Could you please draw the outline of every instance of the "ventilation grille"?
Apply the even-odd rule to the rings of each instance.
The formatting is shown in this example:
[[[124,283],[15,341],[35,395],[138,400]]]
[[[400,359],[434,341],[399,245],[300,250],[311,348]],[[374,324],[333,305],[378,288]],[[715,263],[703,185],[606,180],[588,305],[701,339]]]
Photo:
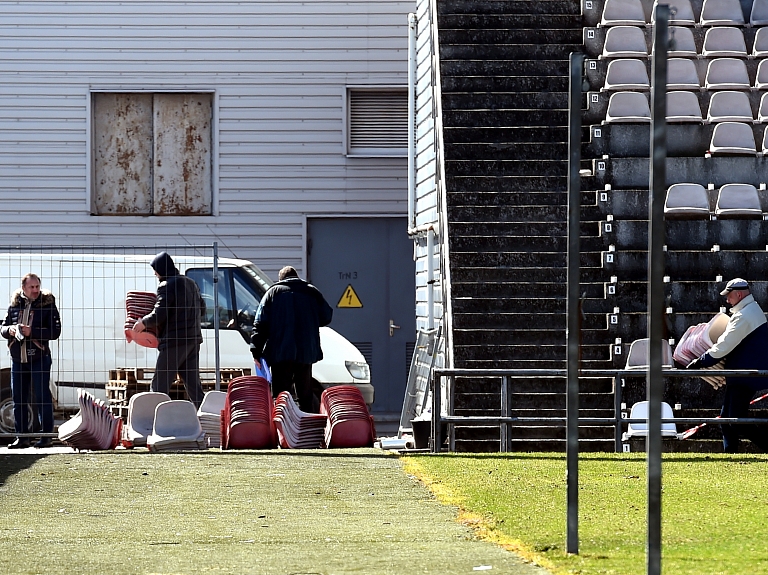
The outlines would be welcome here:
[[[406,363],[406,367],[405,372],[407,377],[410,371],[411,366],[416,343],[415,341],[413,342],[406,342],[406,355],[405,359]]]
[[[378,90],[349,90],[349,154],[384,155],[403,155],[407,153],[408,136],[407,91],[398,89],[382,89]]]
[[[372,369],[372,342],[352,342],[355,347],[359,350],[364,357],[370,369]]]

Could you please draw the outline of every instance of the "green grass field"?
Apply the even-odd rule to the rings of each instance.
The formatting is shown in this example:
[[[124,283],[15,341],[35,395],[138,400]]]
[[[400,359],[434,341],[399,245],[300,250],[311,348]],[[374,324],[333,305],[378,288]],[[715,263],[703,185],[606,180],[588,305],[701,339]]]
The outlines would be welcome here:
[[[646,507],[646,466],[644,454],[582,454],[580,466],[580,555],[568,556],[564,551],[566,523],[565,454],[455,454],[447,456],[411,456],[404,458],[406,470],[423,479],[442,501],[462,507],[464,519],[485,533],[488,538],[519,552],[558,573],[642,575],[645,571]],[[671,575],[747,575],[768,574],[768,455],[665,454],[663,463],[662,528],[662,572]]]

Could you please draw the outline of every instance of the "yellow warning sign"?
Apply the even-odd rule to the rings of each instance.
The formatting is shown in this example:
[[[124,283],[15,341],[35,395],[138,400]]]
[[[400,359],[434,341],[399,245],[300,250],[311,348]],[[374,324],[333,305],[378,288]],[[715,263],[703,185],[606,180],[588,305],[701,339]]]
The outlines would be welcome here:
[[[363,305],[356,293],[351,284],[349,284],[345,290],[341,298],[337,304],[336,308],[362,308]]]

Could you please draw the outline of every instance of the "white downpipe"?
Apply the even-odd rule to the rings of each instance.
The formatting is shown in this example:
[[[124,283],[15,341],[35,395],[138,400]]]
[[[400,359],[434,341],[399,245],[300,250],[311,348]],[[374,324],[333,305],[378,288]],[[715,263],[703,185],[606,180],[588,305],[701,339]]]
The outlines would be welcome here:
[[[434,229],[430,229],[427,233],[427,300],[428,322],[428,329],[433,331],[434,327],[434,244]]]
[[[408,45],[408,228],[414,228],[416,223],[415,210],[416,182],[416,155],[415,126],[417,57],[416,52],[418,20],[416,14],[410,13],[408,17],[409,30]]]

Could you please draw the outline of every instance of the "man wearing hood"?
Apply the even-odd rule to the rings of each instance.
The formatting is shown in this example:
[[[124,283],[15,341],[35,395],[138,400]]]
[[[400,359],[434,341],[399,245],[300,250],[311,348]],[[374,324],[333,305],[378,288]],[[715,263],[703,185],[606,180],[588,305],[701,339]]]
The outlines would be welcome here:
[[[768,324],[764,312],[751,294],[748,282],[741,278],[735,278],[728,282],[724,290],[719,294],[726,297],[726,302],[730,305],[732,314],[724,332],[709,350],[688,365],[688,369],[700,369],[713,366],[724,358],[725,362],[724,368],[728,370],[768,370]],[[724,402],[721,412],[721,417],[732,418],[748,417],[750,402],[758,391],[768,388],[768,381],[762,378],[738,377],[727,377]],[[724,451],[728,453],[738,453],[740,435],[745,436],[763,452],[768,452],[768,425],[722,425]]]
[[[170,255],[161,251],[150,264],[159,280],[156,303],[153,311],[136,322],[133,329],[137,332],[141,332],[148,328],[156,328],[159,340],[159,353],[151,386],[152,391],[168,394],[171,386],[178,375],[185,387],[189,399],[198,407],[202,404],[203,396],[199,372],[199,353],[202,340],[201,321],[205,313],[205,305],[195,281],[179,273]]]
[[[33,394],[36,415],[43,433],[52,433],[54,426],[53,404],[49,384],[52,361],[49,341],[58,339],[61,333],[60,316],[52,293],[41,289],[40,277],[30,272],[22,278],[21,287],[13,293],[7,314],[0,330],[0,335],[7,339],[12,360],[11,381],[14,410],[15,430],[18,435],[32,432],[27,417]],[[30,443],[27,437],[18,437],[8,448],[27,448]],[[52,439],[43,436],[34,447],[46,447],[51,445]]]

